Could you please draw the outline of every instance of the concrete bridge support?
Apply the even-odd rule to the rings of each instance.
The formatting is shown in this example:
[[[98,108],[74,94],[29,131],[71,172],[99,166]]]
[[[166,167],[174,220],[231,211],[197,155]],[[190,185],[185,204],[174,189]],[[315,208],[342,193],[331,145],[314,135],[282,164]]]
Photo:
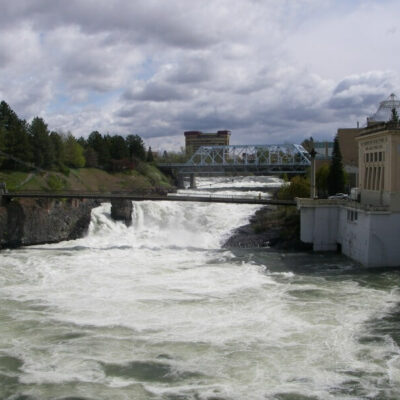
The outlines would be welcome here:
[[[184,175],[182,174],[178,174],[177,177],[177,185],[178,189],[183,189],[185,188],[184,181]]]
[[[193,173],[191,174],[190,175],[190,189],[195,189],[197,188],[196,183],[195,174]]]
[[[132,202],[131,200],[119,199],[113,199],[111,202],[111,216],[113,220],[119,221],[123,221],[128,226],[130,226],[132,222],[132,213],[133,207]]]
[[[0,205],[6,204],[10,202],[9,201],[8,199],[3,199],[2,195],[8,193],[6,186],[7,185],[3,182],[0,182]]]

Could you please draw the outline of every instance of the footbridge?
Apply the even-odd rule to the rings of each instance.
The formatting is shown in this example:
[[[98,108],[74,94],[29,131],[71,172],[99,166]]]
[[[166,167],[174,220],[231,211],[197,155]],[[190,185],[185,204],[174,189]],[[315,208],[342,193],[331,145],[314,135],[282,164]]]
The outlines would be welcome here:
[[[60,199],[93,199],[102,202],[110,202],[123,200],[132,201],[171,201],[221,203],[243,204],[266,205],[283,205],[288,206],[296,204],[295,201],[287,200],[280,200],[268,198],[264,198],[260,195],[250,196],[244,196],[234,195],[226,196],[208,194],[200,195],[186,195],[171,193],[148,193],[150,194],[122,192],[116,193],[92,192],[54,192],[32,191],[20,191],[0,193],[0,198],[4,201],[10,201],[15,198]]]
[[[238,145],[216,146],[201,146],[186,163],[159,163],[158,166],[161,170],[168,172],[177,177],[178,182],[178,186],[182,187],[184,177],[190,177],[190,186],[195,188],[195,175],[220,175],[244,173],[252,173],[256,175],[268,175],[285,173],[290,174],[294,173],[299,174],[304,173],[311,163],[309,154],[301,145],[295,144],[283,144],[279,145]]]

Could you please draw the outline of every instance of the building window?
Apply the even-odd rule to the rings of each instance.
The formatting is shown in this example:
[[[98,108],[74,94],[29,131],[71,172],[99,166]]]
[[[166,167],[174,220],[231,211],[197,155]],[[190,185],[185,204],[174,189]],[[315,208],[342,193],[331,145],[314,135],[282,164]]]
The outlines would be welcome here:
[[[347,219],[349,222],[353,222],[358,220],[358,212],[356,211],[351,210],[347,210]]]
[[[372,190],[376,190],[376,181],[377,167],[374,166],[373,169],[372,185]],[[375,154],[376,156],[376,153]]]
[[[381,174],[381,167],[378,167],[377,170],[377,177],[376,190],[380,190]]]
[[[371,189],[372,177],[372,167],[368,167],[368,178],[367,189],[369,190]]]

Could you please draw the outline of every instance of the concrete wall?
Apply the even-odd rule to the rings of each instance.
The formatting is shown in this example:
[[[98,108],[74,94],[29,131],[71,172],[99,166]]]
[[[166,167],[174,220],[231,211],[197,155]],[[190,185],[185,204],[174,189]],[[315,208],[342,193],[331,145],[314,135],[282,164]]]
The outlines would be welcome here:
[[[301,240],[306,243],[313,243],[313,251],[333,251],[337,249],[337,243],[341,244],[342,253],[365,266],[370,267],[400,266],[400,213],[369,211],[350,207],[343,205],[321,205],[300,207],[301,215]]]
[[[337,207],[325,206],[319,207],[311,207],[301,208],[301,240],[306,243],[313,243],[313,251],[333,251],[337,250],[338,222],[339,209]]]

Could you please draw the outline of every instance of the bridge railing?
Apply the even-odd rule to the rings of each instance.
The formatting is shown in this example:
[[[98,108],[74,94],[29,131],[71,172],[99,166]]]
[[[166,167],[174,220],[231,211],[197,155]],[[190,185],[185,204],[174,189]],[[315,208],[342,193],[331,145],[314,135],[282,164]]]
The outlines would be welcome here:
[[[127,191],[93,191],[71,190],[14,190],[9,193],[16,194],[26,195],[33,194],[31,195],[50,194],[61,195],[63,194],[68,195],[91,196],[102,195],[106,196],[115,195],[166,195],[172,193],[176,191],[175,189],[171,189],[160,187],[153,188],[143,189],[138,189]]]
[[[292,200],[282,200],[274,199],[269,196],[265,196],[265,193],[260,192],[256,194],[240,195],[229,194],[229,195],[216,194],[206,193],[192,193],[194,194],[186,193],[182,194],[176,193],[171,193],[166,197],[188,197],[210,199],[229,199],[236,200],[234,199],[241,200],[261,200],[272,201],[283,204],[289,204],[291,205],[296,203]]]

